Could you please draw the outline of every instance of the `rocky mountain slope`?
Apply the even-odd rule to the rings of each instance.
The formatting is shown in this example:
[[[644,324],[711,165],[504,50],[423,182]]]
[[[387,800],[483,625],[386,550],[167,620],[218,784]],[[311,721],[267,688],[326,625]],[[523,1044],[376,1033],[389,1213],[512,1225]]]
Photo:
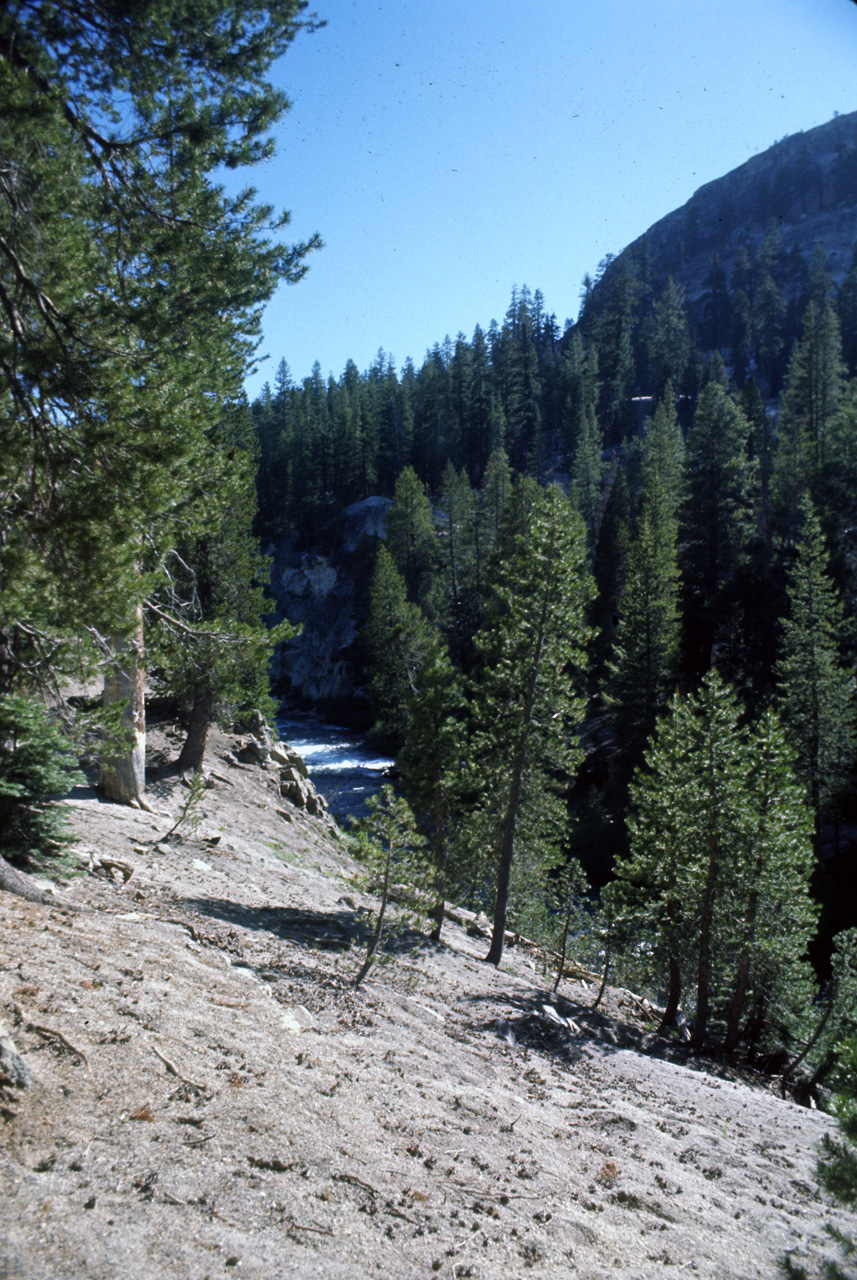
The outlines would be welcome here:
[[[153,814],[112,806],[83,788],[69,802],[88,873],[58,891],[52,908],[0,894],[0,1013],[32,1074],[28,1089],[3,1088],[0,1106],[0,1274],[7,1280],[136,1280],[293,1277],[579,1277],[672,1275],[773,1280],[785,1251],[814,1275],[827,1251],[825,1224],[855,1225],[820,1199],[814,1177],[815,1148],[831,1119],[654,1035],[646,1008],[628,992],[609,990],[605,1007],[592,1014],[594,987],[584,971],[571,972],[555,997],[536,953],[512,946],[498,971],[480,962],[486,946],[459,915],[437,945],[414,933],[400,939],[396,960],[353,989],[371,901],[355,884],[356,868],[330,825],[282,799],[279,762],[243,763],[233,740],[214,736],[199,830],[165,840],[185,793],[167,763],[178,747],[166,726],[152,735]]]
[[[786,253],[798,252],[808,262],[816,244],[822,244],[835,282],[840,284],[851,265],[857,236],[857,111],[810,130],[783,139],[719,179],[704,185],[681,207],[657,222],[613,259],[603,278],[617,278],[630,263],[647,275],[656,294],[670,275],[685,288],[690,306],[702,300],[713,254],[718,256],[727,278],[731,278],[738,252],[758,247],[771,226],[779,230]]]

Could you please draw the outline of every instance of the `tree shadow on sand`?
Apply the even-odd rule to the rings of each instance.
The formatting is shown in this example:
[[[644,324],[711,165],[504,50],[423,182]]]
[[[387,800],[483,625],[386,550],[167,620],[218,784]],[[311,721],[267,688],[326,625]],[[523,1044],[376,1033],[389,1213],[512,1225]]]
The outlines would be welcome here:
[[[489,1002],[495,1006],[494,1015],[481,1022],[475,1029],[494,1032],[498,1039],[509,1045],[551,1056],[567,1064],[575,1063],[585,1054],[631,1051],[689,1066],[693,1064],[693,1057],[684,1045],[648,1029],[626,1022],[555,993],[544,990],[533,989],[525,993],[474,993],[464,997],[475,1009]],[[506,1006],[502,1013],[497,1008],[501,1003]]]
[[[210,898],[185,898],[178,903],[182,907],[247,930],[267,933],[276,939],[296,946],[338,952],[367,946],[373,930],[373,915],[368,909],[348,907],[330,911],[277,907],[257,907],[226,899]],[[396,956],[435,946],[423,934],[411,928],[397,928],[392,920],[382,942],[381,951]]]

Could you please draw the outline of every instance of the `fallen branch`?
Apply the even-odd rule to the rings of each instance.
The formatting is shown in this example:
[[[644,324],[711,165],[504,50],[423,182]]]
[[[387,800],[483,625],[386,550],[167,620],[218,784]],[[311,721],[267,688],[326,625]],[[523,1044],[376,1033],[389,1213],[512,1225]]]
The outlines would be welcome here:
[[[183,1083],[203,1093],[208,1092],[207,1087],[184,1076],[178,1069],[156,1046],[152,1045],[152,1049],[155,1054],[162,1062],[171,1074],[175,1076]]]
[[[26,1016],[17,1004],[13,1001],[12,1006],[15,1013],[27,1029],[40,1035],[44,1038],[52,1038],[57,1040],[80,1059],[89,1071],[89,1064],[86,1054],[74,1045],[60,1032],[55,1029],[35,1023]]]

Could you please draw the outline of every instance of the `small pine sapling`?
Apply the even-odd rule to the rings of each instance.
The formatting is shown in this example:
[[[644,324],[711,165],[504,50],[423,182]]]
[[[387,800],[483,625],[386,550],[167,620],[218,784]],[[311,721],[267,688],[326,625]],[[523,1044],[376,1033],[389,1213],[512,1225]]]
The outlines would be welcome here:
[[[190,781],[188,794],[171,829],[163,839],[169,839],[176,836],[180,839],[186,830],[192,839],[196,836],[204,816],[201,806],[207,784],[205,776],[201,771],[195,773]]]
[[[352,853],[365,865],[365,884],[379,896],[374,928],[364,960],[354,980],[354,987],[360,986],[372,966],[382,937],[387,907],[394,890],[399,911],[398,924],[410,925],[427,917],[434,900],[435,867],[427,851],[427,842],[417,829],[412,811],[403,799],[397,798],[392,787],[386,783],[379,794],[369,799],[369,815],[357,823],[357,833],[352,842]]]

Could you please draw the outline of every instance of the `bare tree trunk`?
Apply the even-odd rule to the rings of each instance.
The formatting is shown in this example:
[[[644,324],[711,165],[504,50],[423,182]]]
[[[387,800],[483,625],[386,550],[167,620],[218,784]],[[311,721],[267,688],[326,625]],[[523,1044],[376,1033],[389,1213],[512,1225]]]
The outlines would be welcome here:
[[[103,698],[104,707],[126,702],[121,725],[131,733],[131,745],[125,755],[101,759],[99,786],[107,798],[118,802],[145,808],[149,807],[144,797],[145,785],[145,759],[146,737],[144,688],[142,607],[137,605],[135,633],[130,640],[116,641],[116,662],[105,675]]]
[[[13,867],[0,854],[0,890],[10,893],[32,902],[56,906],[56,900],[38,888],[34,882],[25,874]]]
[[[678,1014],[681,998],[681,969],[677,956],[671,951],[668,960],[668,969],[669,979],[668,992],[665,1010],[658,1028],[660,1032],[677,1025]]]
[[[491,945],[484,961],[498,966],[502,961],[514,847],[515,831],[520,807],[525,759],[525,750],[521,749],[513,761],[511,782],[507,801],[497,877],[496,898]]]
[[[211,689],[207,685],[203,688],[196,688],[189,721],[188,731],[177,762],[178,771],[183,774],[189,771],[196,773],[202,771],[207,735],[213,719],[214,699]]]

